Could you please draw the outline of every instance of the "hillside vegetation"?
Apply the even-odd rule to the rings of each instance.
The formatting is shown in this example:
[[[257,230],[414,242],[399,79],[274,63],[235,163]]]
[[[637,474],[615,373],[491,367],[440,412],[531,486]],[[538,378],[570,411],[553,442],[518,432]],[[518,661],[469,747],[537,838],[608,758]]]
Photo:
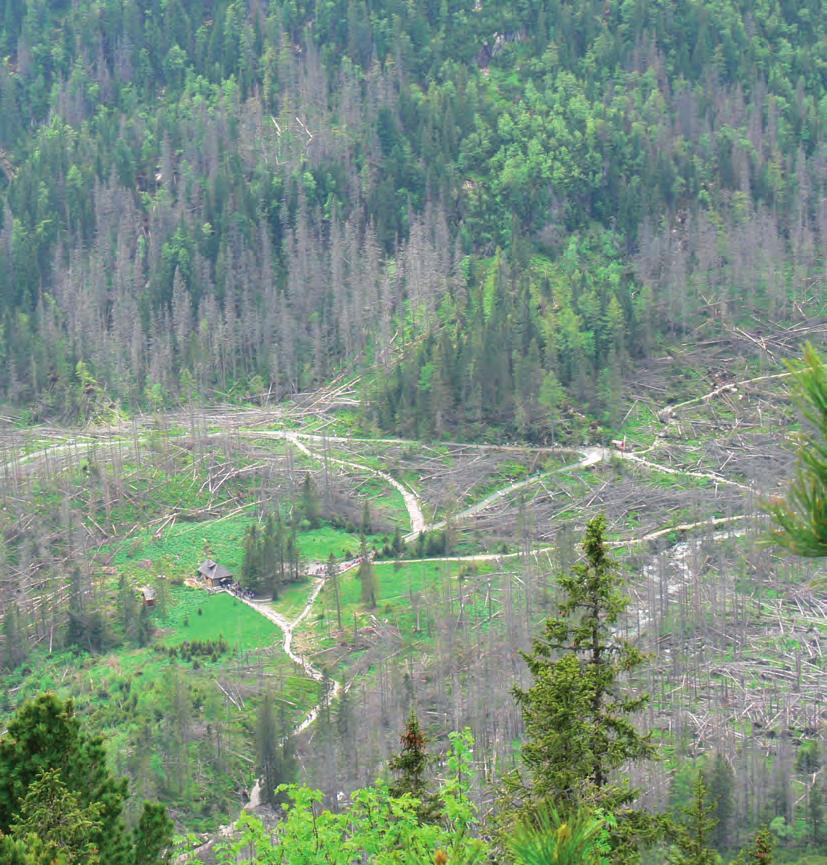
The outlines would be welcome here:
[[[827,10],[822,0],[3,0],[0,16],[0,865],[154,865],[252,862],[297,865],[771,865],[827,865],[827,615],[825,561],[827,375],[819,351],[827,333]],[[221,583],[195,576],[208,559]]]
[[[121,407],[160,406],[208,396],[276,398],[321,384],[339,370],[366,370],[361,392],[376,423],[407,435],[507,433],[533,439],[553,439],[568,399],[610,424],[622,416],[617,382],[663,340],[699,339],[697,325],[762,332],[772,320],[803,326],[824,311],[826,17],[820,1],[751,3],[744,0],[406,3],[353,0],[290,3],[8,0],[0,24],[0,201],[0,360],[7,371],[0,395],[32,417],[102,418]]]

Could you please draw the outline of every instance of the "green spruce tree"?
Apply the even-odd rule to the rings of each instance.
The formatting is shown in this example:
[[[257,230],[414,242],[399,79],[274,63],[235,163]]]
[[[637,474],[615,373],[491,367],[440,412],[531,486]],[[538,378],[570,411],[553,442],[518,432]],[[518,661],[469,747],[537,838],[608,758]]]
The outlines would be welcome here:
[[[363,504],[360,526],[360,536],[365,537],[372,532],[372,516],[369,502],[366,498]]]
[[[524,715],[525,731],[522,756],[530,777],[529,802],[550,803],[567,810],[595,808],[617,815],[620,824],[613,841],[617,851],[631,847],[646,835],[647,817],[632,807],[636,792],[622,773],[624,765],[654,756],[648,734],[639,733],[633,720],[645,704],[646,696],[628,696],[622,679],[643,664],[643,654],[617,634],[620,617],[629,603],[615,562],[609,557],[604,540],[605,520],[601,515],[588,522],[583,547],[586,559],[558,578],[561,596],[556,617],[547,618],[542,636],[534,640],[532,651],[524,656],[534,680],[528,689],[515,688],[515,697]]]
[[[99,801],[83,805],[78,794],[68,789],[62,780],[60,769],[45,769],[31,784],[19,805],[19,810],[11,827],[11,836],[33,847],[38,841],[42,843],[45,850],[55,855],[62,852],[68,865],[97,865],[101,862],[98,845],[102,826],[101,815],[103,806]]]
[[[136,631],[139,603],[135,589],[128,581],[125,574],[121,572],[118,585],[117,604],[117,614],[123,632],[124,640],[131,642],[136,642]]]
[[[158,803],[144,801],[141,813],[138,823],[133,831],[133,844],[135,852],[134,865],[167,865],[172,861],[173,851],[173,834],[174,826],[164,806]]]
[[[679,822],[673,822],[669,829],[670,839],[672,843],[667,859],[669,865],[716,865],[718,857],[712,846],[712,833],[715,827],[714,805],[709,802],[708,790],[704,781],[703,773],[698,772],[693,788],[691,801],[684,811],[683,819]]]
[[[91,651],[88,619],[86,605],[86,594],[83,577],[79,568],[75,566],[70,573],[69,582],[69,595],[68,616],[66,632],[66,643],[71,646],[75,646]]]
[[[282,582],[279,568],[281,536],[281,525],[274,512],[270,512],[265,519],[260,543],[259,560],[261,571],[261,582],[266,584],[273,600],[278,599]]]
[[[772,865],[773,859],[774,840],[772,834],[768,828],[763,827],[756,835],[749,847],[742,851],[732,865]]]
[[[357,573],[357,577],[360,584],[360,597],[363,604],[372,609],[376,607],[377,603],[377,593],[378,589],[375,571],[371,558],[363,537],[360,554],[361,559]]]
[[[282,780],[278,776],[278,752],[279,746],[276,729],[274,699],[272,694],[267,693],[263,696],[258,708],[256,719],[256,735],[257,769],[262,789],[263,800],[269,803],[274,802],[277,787]]]
[[[330,553],[326,565],[326,579],[332,585],[336,607],[337,622],[337,626],[340,631],[342,630],[342,617],[341,596],[339,580],[339,570],[333,553]]]
[[[404,548],[401,532],[399,526],[396,526],[391,544],[392,551],[395,558],[400,558]]]
[[[820,845],[824,839],[824,798],[823,789],[819,778],[815,778],[808,791],[807,814],[811,842],[815,846]]]
[[[0,830],[0,864],[5,865],[70,865],[66,852],[56,851],[53,846],[42,841],[34,836],[29,835],[25,840],[20,840],[8,835],[4,835]]]
[[[712,844],[719,853],[723,853],[734,846],[732,836],[732,820],[734,812],[734,773],[729,763],[720,753],[716,753],[712,764],[704,773],[704,778],[714,810],[716,824],[712,831]]]
[[[148,645],[153,637],[154,629],[151,619],[151,615],[150,608],[143,604],[139,604],[135,630],[135,638],[136,644],[140,647]]]
[[[109,771],[102,741],[85,733],[75,715],[72,701],[63,702],[52,694],[44,694],[24,704],[9,723],[7,731],[0,739],[0,833],[10,833],[26,819],[27,834],[43,832],[40,842],[47,845],[53,840],[44,803],[51,794],[50,787],[60,794],[67,810],[89,821],[87,841],[94,846],[103,865],[136,865],[135,838],[128,833],[122,816],[127,794],[126,780],[114,777]],[[165,830],[155,821],[158,856],[154,859],[143,859],[140,865],[162,865],[172,842],[168,823]],[[58,772],[62,789],[51,783],[37,787],[50,772]],[[38,813],[44,819],[40,831],[35,827]],[[62,832],[65,827],[55,825],[54,832]]]
[[[388,767],[396,777],[390,786],[390,791],[396,798],[407,794],[419,800],[418,814],[421,821],[428,822],[438,818],[440,809],[438,798],[429,792],[426,778],[428,769],[432,759],[426,749],[426,739],[414,709],[412,708],[400,739],[401,751],[389,760]]]
[[[9,602],[6,607],[3,618],[3,665],[7,670],[12,670],[22,663],[28,655],[29,646],[24,626],[18,605],[14,602]]]
[[[259,529],[257,524],[253,523],[248,529],[245,538],[243,548],[243,555],[240,579],[241,584],[255,594],[259,592],[261,588],[263,569],[261,558],[261,545],[259,537]]]
[[[318,528],[321,523],[319,497],[310,472],[306,472],[302,484],[300,498],[300,507],[303,517],[308,523],[311,528]]]

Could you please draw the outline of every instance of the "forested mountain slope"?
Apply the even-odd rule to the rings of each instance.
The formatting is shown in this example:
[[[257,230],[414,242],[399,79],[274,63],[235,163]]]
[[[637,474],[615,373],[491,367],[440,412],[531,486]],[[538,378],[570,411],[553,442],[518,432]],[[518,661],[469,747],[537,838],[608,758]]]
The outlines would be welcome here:
[[[36,416],[99,418],[114,408],[172,404],[198,397],[289,394],[325,381],[343,369],[361,372],[372,419],[405,435],[504,433],[541,441],[554,436],[560,408],[569,398],[610,424],[617,414],[617,379],[662,340],[681,340],[705,320],[718,329],[774,320],[805,320],[824,312],[823,250],[827,239],[824,137],[827,115],[827,18],[822,0],[690,0],[478,0],[408,3],[397,0],[233,0],[5,0],[0,21],[0,327],[1,399]]]

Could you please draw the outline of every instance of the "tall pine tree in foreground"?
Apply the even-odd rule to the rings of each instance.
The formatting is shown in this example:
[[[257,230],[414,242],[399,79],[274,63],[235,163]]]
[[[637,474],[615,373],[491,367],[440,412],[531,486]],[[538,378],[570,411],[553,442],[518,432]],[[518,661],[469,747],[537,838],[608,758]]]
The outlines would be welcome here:
[[[123,817],[127,791],[126,781],[114,777],[108,769],[101,739],[85,734],[75,716],[72,701],[62,702],[54,694],[44,694],[22,706],[0,739],[0,854],[13,861],[13,849],[22,845],[28,852],[37,849],[47,863],[60,862],[96,865],[96,857],[106,865],[160,865],[169,861],[172,842],[172,825],[163,808],[146,802],[137,829],[128,833]],[[77,849],[60,849],[60,855],[54,850],[69,845]]]
[[[648,734],[639,733],[633,719],[645,704],[646,696],[628,696],[622,680],[644,662],[642,654],[618,634],[619,619],[629,603],[615,562],[609,557],[604,539],[605,521],[601,515],[588,522],[583,545],[584,559],[557,580],[561,595],[556,616],[547,619],[542,636],[534,640],[532,651],[524,656],[535,681],[528,689],[515,688],[515,697],[522,710],[526,726],[522,755],[530,777],[527,800],[528,806],[549,803],[569,813],[591,808],[616,815],[619,822],[612,841],[619,862],[634,858],[633,848],[648,834],[646,815],[632,808],[636,793],[621,771],[626,764],[654,756]]]
[[[794,379],[793,396],[803,416],[804,427],[798,438],[798,468],[786,500],[773,500],[767,508],[778,526],[774,538],[794,554],[809,557],[827,557],[827,368],[815,348],[808,343],[805,347],[803,360],[789,365]]]

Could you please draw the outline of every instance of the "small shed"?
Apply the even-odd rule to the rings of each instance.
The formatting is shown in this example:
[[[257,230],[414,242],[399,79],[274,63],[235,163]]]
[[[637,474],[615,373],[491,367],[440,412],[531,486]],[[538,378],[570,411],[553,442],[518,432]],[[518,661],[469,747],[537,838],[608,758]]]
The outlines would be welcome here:
[[[233,574],[225,567],[209,559],[201,564],[198,570],[198,576],[211,587],[216,588],[226,588],[234,582]]]
[[[143,586],[139,588],[139,592],[142,598],[144,606],[149,607],[155,607],[157,595],[154,588],[147,586]]]

